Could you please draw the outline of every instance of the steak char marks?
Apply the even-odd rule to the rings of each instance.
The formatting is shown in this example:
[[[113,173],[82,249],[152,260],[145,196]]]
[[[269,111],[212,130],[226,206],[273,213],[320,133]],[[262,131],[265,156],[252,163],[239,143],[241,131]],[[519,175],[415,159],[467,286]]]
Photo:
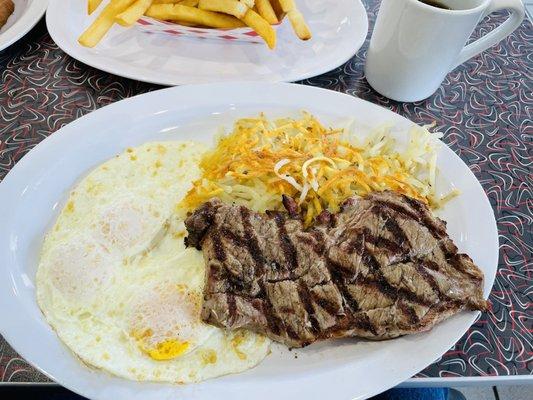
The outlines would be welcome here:
[[[379,340],[427,330],[440,321],[463,309],[486,310],[487,302],[482,298],[483,275],[466,254],[459,254],[456,247],[446,234],[445,223],[432,215],[424,204],[408,197],[391,192],[372,193],[364,198],[350,198],[337,214],[323,213],[315,226],[305,230],[300,219],[295,217],[290,199],[283,200],[293,216],[283,212],[256,213],[243,206],[227,205],[214,198],[200,207],[185,221],[189,234],[185,244],[202,250],[207,264],[207,275],[202,315],[204,322],[226,329],[244,328],[263,334],[290,347],[301,347],[318,340],[340,337],[360,337]]]

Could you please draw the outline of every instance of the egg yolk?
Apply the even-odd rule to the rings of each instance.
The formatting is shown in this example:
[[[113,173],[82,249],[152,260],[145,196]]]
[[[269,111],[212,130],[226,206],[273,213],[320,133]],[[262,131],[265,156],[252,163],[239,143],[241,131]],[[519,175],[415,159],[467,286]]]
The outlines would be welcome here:
[[[153,359],[159,361],[170,360],[183,354],[188,348],[190,344],[186,341],[182,341],[175,339],[167,339],[156,344],[155,347],[150,346],[146,346],[146,339],[150,338],[153,334],[153,332],[150,328],[141,332],[132,332],[132,336],[138,341],[138,345],[140,349]]]
[[[239,346],[245,341],[245,339],[242,333],[243,332],[237,332],[233,338],[231,340],[231,344],[233,348],[234,351],[241,360],[245,360],[247,358],[246,353],[240,350]]]
[[[164,341],[157,344],[155,348],[147,350],[147,354],[153,359],[158,361],[169,360],[179,356],[185,352],[189,346],[189,342],[184,342],[174,339],[169,339]]]

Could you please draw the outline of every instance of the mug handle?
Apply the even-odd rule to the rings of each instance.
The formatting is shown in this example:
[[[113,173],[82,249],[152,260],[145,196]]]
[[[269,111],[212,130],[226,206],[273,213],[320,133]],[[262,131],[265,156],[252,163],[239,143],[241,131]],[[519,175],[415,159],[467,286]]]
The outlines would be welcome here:
[[[460,53],[457,62],[453,65],[452,70],[464,62],[498,43],[513,32],[523,21],[525,14],[524,6],[521,0],[493,0],[485,11],[481,19],[494,12],[506,9],[512,13],[505,22],[484,36],[464,47]]]

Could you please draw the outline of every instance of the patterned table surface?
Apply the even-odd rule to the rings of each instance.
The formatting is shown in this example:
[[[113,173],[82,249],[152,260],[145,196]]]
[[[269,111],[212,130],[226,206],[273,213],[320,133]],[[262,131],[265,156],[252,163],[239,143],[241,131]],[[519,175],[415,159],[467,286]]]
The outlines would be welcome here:
[[[492,204],[498,224],[500,247],[499,269],[491,295],[492,311],[484,314],[451,350],[419,374],[416,378],[439,378],[437,384],[458,384],[458,377],[486,377],[476,382],[501,382],[503,378],[524,380],[533,377],[533,228],[532,168],[533,160],[533,76],[533,27],[527,19],[516,32],[498,45],[469,61],[449,74],[444,83],[432,97],[424,101],[408,104],[391,101],[374,92],[364,79],[363,68],[367,44],[346,64],[324,75],[300,83],[323,87],[363,98],[388,108],[420,124],[436,122],[439,129],[445,133],[444,140],[469,166],[480,181]],[[0,181],[18,160],[43,139],[70,122],[98,108],[122,99],[159,88],[153,85],[136,82],[99,71],[74,60],[61,51],[48,35],[45,25],[42,20],[26,37],[0,54]],[[0,336],[0,382],[46,382],[47,378],[28,365]],[[475,37],[488,32],[500,23],[504,15],[494,15],[483,22],[475,33]],[[378,7],[378,0],[366,0],[365,4],[372,27]],[[413,379],[409,384],[428,383],[435,380]]]

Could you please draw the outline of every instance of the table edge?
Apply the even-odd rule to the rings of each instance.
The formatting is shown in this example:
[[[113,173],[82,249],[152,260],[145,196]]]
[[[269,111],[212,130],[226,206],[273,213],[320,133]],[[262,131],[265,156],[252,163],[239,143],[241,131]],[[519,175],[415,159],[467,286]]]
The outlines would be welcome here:
[[[401,383],[398,387],[409,388],[432,387],[483,386],[521,385],[533,385],[533,375],[510,375],[508,376],[499,376],[455,377],[445,377],[411,378]]]
[[[471,377],[441,377],[419,378],[411,378],[398,385],[398,387],[407,388],[436,387],[450,387],[473,386],[492,386],[515,385],[533,385],[533,375],[514,375],[510,376],[493,376]],[[35,387],[44,386],[55,386],[59,387],[62,386],[55,382],[0,382],[0,387],[5,386]]]

